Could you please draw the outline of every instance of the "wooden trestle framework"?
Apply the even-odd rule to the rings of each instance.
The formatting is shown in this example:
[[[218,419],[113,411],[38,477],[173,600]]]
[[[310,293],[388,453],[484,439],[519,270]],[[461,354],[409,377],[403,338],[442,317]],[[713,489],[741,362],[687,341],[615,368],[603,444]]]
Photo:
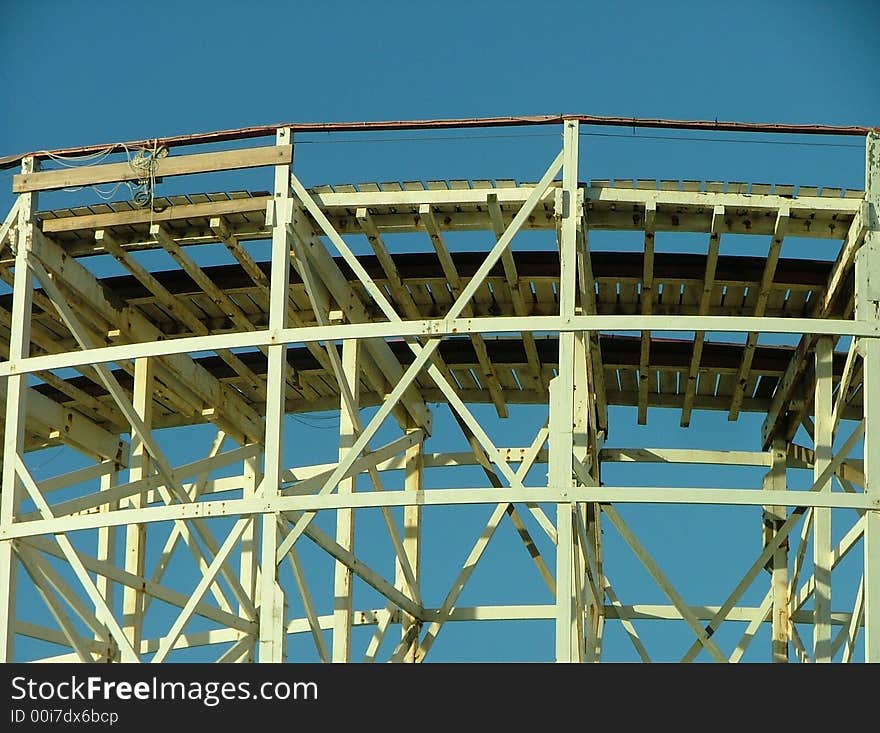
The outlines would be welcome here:
[[[0,659],[18,659],[15,642],[27,637],[60,645],[56,659],[165,661],[197,645],[221,661],[284,661],[290,634],[312,634],[320,660],[422,661],[447,621],[544,619],[554,624],[557,661],[599,661],[607,624],[621,624],[642,660],[652,653],[637,631],[643,618],[688,625],[693,638],[680,657],[737,661],[762,624],[771,628],[771,660],[880,661],[880,138],[868,130],[865,189],[854,191],[690,181],[578,181],[579,117],[545,121],[562,129],[563,145],[539,182],[441,181],[303,187],[292,161],[294,131],[279,126],[273,144],[194,154],[171,145],[139,168],[117,149],[115,162],[60,168],[43,155],[25,155],[12,186],[17,197],[0,230],[0,276],[10,286],[0,298],[0,397],[4,415],[0,541]],[[679,592],[618,511],[629,503],[762,507],[763,534],[742,538],[749,568],[713,606]],[[675,409],[684,427],[698,410],[765,415],[759,452],[609,446],[609,407],[634,406],[640,424],[654,407]],[[126,180],[153,184],[169,177],[245,168],[272,169],[271,191],[160,196],[151,191],[147,207],[125,202],[42,211],[39,192]],[[461,606],[458,599],[499,524],[510,519],[548,588],[544,604]],[[491,514],[472,548],[447,548],[467,559],[438,604],[423,598],[422,517],[442,504]],[[615,461],[757,466],[767,472],[762,483],[738,488],[613,486],[599,480],[603,464]],[[285,415],[326,410],[339,413],[339,462],[285,464]],[[604,568],[602,531],[617,532],[667,598],[666,606],[619,598]],[[545,405],[547,421],[528,446],[498,446],[471,410],[475,403],[491,404],[501,420],[520,404]],[[380,507],[394,554],[392,578],[358,557],[354,541],[357,511]],[[217,427],[210,454],[173,466],[153,432],[205,422]],[[63,444],[90,458],[90,465],[37,482],[28,467],[27,452]],[[834,569],[853,548],[863,558],[854,606],[832,606]],[[465,450],[431,453],[432,413],[440,403],[453,412]],[[784,237],[823,239],[840,253],[834,262],[780,257]],[[589,234],[599,230],[633,232],[645,242],[642,251],[590,252]],[[470,464],[482,468],[478,485],[426,489],[424,475]],[[334,577],[311,580],[296,549],[305,539],[334,558]],[[655,251],[656,232],[703,233],[706,253]],[[766,256],[719,254],[721,240],[729,234],[748,234],[766,246]],[[174,610],[161,633],[145,633],[144,620],[153,599]],[[487,246],[452,252],[445,238],[457,231],[481,232]],[[724,649],[713,632],[724,622],[746,623],[741,643]],[[520,230],[543,230],[554,248],[509,247]],[[379,593],[384,607],[355,608],[352,591],[360,580]],[[200,246],[220,243],[235,264],[200,264]],[[37,590],[44,604],[35,614],[19,597],[23,582]],[[796,334],[798,346],[758,344],[759,334]],[[795,490],[787,478],[796,470],[813,470],[812,488]],[[113,256],[127,274],[101,274],[100,254]],[[421,248],[394,248],[396,234],[421,235]],[[763,603],[742,605],[744,591],[763,582]],[[198,572],[175,577],[175,562],[188,553]],[[366,649],[353,643],[353,628],[373,627]],[[335,534],[311,521],[320,513],[335,514]],[[382,425],[399,436],[379,446],[374,437]],[[794,442],[800,426],[807,427],[813,446]],[[847,531],[834,543],[831,518]],[[727,342],[706,335],[741,334]]]

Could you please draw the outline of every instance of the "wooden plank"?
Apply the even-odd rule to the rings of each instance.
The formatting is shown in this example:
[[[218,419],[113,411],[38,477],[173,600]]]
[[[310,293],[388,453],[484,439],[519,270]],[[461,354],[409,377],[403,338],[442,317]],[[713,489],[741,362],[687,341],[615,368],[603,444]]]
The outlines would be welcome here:
[[[199,173],[288,164],[292,162],[292,146],[266,146],[266,147],[169,157],[157,159],[154,174],[156,178]],[[15,175],[13,179],[13,192],[18,193],[134,180],[144,177],[144,172],[134,169],[129,162],[89,166]]]
[[[221,319],[226,317],[226,314],[222,311],[214,300],[207,293],[197,292],[189,295],[183,300],[188,303],[195,306],[198,310],[204,313],[204,317],[212,319]]]
[[[628,305],[632,307],[628,310],[634,313],[636,311],[632,308],[639,302],[639,297],[637,291],[637,287],[634,282],[620,281],[619,302],[622,305]]]
[[[751,399],[757,387],[758,381],[761,375],[753,372],[751,372],[746,382],[744,393],[745,399]]]
[[[742,308],[742,306],[744,295],[744,288],[740,286],[728,285],[724,299],[724,305],[736,308]]]
[[[737,382],[736,375],[732,374],[722,374],[718,383],[718,397],[732,396],[736,390]],[[746,396],[751,396],[750,394]]]
[[[702,286],[700,285],[685,284],[684,292],[682,297],[681,304],[685,306],[689,306],[693,307],[699,305],[702,295]]]
[[[630,393],[633,395],[638,395],[638,382],[635,369],[631,368],[621,368],[616,371],[618,371],[621,387],[621,391]]]
[[[660,393],[662,388],[659,381],[662,374],[658,369],[649,366],[646,372],[648,376],[647,381],[647,392],[651,395],[656,395]]]
[[[541,385],[539,372],[531,369],[527,366],[522,365],[518,365],[510,369],[512,377],[518,382],[522,390],[539,389]],[[520,391],[518,389],[510,391]]]
[[[554,290],[555,281],[543,278],[535,278],[533,281],[537,298],[537,304],[544,307],[541,310],[541,314],[550,313],[558,313],[558,295]]]
[[[612,367],[604,367],[604,381],[609,392],[616,392],[619,390],[617,369]]]
[[[424,394],[424,391],[436,388],[436,384],[431,376],[427,371],[423,371],[416,376],[415,383],[422,394]],[[372,388],[368,387],[363,392],[363,394],[369,394],[372,390]],[[450,377],[449,381],[452,386],[455,387],[455,382]]]
[[[150,301],[138,303],[130,299],[129,305],[137,305],[142,314],[148,318],[152,322],[157,325],[164,325],[163,331],[167,330],[168,325],[177,323],[176,319],[169,312],[167,308],[162,308]]]
[[[432,279],[424,281],[425,289],[428,296],[434,306],[440,308],[438,315],[445,314],[454,301],[446,279]]]
[[[239,308],[246,316],[259,316],[265,310],[258,306],[256,302],[250,297],[248,292],[244,292],[240,290],[228,290],[227,292],[233,304]],[[248,319],[253,321],[259,319]]]
[[[312,310],[312,305],[304,285],[300,284],[291,284],[290,289],[290,298],[293,305],[300,314],[306,324],[315,324],[315,319]]]
[[[786,315],[790,315],[794,317],[808,317],[806,311],[806,298],[808,291],[798,289],[797,291],[793,289],[790,294],[788,299],[785,303],[785,307]],[[770,304],[768,300],[768,309],[770,308]]]
[[[338,389],[335,383],[329,384],[320,373],[310,373],[306,378],[301,372],[300,380],[303,385],[310,388],[319,395],[325,397],[338,395]]]
[[[677,391],[677,371],[665,369],[660,371],[660,386],[662,394],[675,395]]]
[[[497,377],[501,386],[504,391],[519,391],[519,387],[516,382],[513,376],[511,367],[503,365],[495,364]]]
[[[470,369],[456,367],[451,369],[452,373],[462,389],[469,390],[479,389],[480,388],[473,379]]]
[[[756,390],[755,397],[759,399],[770,399],[779,381],[777,377],[772,377],[765,375],[759,375]]]
[[[255,197],[198,204],[190,204],[179,206],[170,206],[159,211],[147,209],[129,209],[117,212],[79,216],[68,215],[42,221],[42,231],[47,234],[86,229],[108,229],[116,226],[165,222],[181,219],[190,219],[204,217],[216,217],[239,213],[264,213],[270,196],[255,196]]]
[[[413,300],[417,306],[420,313],[435,315],[433,311],[435,307],[434,300],[431,296],[432,293],[426,287],[427,283],[423,282],[416,282],[409,285],[408,289]]]
[[[707,370],[701,368],[698,380],[697,394],[707,396],[714,396],[716,381],[716,372]]]
[[[598,289],[597,306],[604,313],[612,313],[616,311],[617,296],[615,284],[612,280],[604,279],[598,280]]]
[[[646,206],[642,284],[640,296],[640,308],[643,315],[652,315],[655,294],[654,273],[654,254],[655,240],[654,229],[656,214],[656,205],[650,201]],[[639,371],[640,378],[637,423],[646,425],[647,415],[648,394],[652,391],[657,392],[657,374],[655,370],[649,370],[650,350],[650,331],[641,331]]]
[[[785,307],[786,312],[788,315],[788,308],[785,298],[786,292],[786,288],[774,287],[769,292],[765,312],[766,313],[778,313]],[[803,295],[801,298],[801,304],[803,304]]]
[[[679,281],[664,280],[656,282],[657,303],[667,306],[677,307],[684,302],[682,289],[683,283]],[[696,290],[697,301],[702,293],[702,289],[698,286],[694,286]]]
[[[759,299],[760,289],[752,284],[744,290],[742,307],[749,311],[753,311]]]

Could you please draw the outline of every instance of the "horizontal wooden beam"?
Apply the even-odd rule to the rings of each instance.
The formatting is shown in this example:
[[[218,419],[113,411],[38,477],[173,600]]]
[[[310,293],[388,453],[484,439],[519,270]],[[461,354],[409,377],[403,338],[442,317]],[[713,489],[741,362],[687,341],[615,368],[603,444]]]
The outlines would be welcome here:
[[[292,146],[274,146],[161,158],[157,158],[153,175],[157,178],[199,173],[288,164],[292,161]],[[94,166],[86,166],[16,175],[13,179],[13,192],[18,193],[66,188],[142,179],[145,173],[126,162]]]
[[[646,448],[603,448],[600,452],[600,461],[605,462],[668,463],[691,464],[732,465],[765,466],[770,465],[770,454],[765,451],[759,452],[716,450],[682,449]]]
[[[141,509],[127,509],[18,522],[0,528],[0,539],[14,539],[131,524],[241,516],[253,516],[278,512],[291,513],[335,510],[343,508],[360,509],[379,507],[472,505],[506,503],[518,504],[543,503],[598,502],[609,506],[617,503],[628,504],[762,506],[768,504],[802,508],[808,507],[877,510],[876,500],[864,493],[822,492],[811,490],[765,490],[746,488],[717,488],[622,486],[580,486],[555,488],[526,488],[466,487],[450,489],[430,489],[419,492],[405,491],[367,491],[341,495],[337,493],[213,500],[153,506]],[[351,555],[340,553],[337,545],[319,531],[310,527],[306,534],[338,559],[350,559]]]
[[[243,213],[265,212],[267,202],[272,198],[268,196],[253,196],[253,197],[168,206],[159,211],[146,208],[124,211],[59,217],[51,219],[44,219],[41,224],[42,231],[47,234],[88,229],[103,229],[115,226],[125,226],[135,224],[149,224],[184,219],[206,217],[210,218]]]
[[[587,201],[596,203],[629,204],[642,207],[649,201],[655,202],[657,207],[695,207],[707,209],[710,214],[714,206],[720,205],[725,206],[727,217],[739,210],[759,211],[775,213],[781,209],[787,209],[791,218],[807,217],[816,212],[836,214],[840,216],[853,216],[861,209],[862,198],[845,198],[826,196],[802,196],[794,197],[771,194],[755,194],[688,191],[674,191],[620,187],[592,186],[586,190]],[[843,239],[844,232],[838,238]]]
[[[116,435],[106,430],[78,411],[61,405],[32,388],[28,388],[26,393],[27,417],[28,430],[49,441],[58,440],[93,458],[113,460],[122,467],[128,464],[128,445]],[[5,390],[0,390],[0,412],[5,412],[6,395]],[[0,425],[0,435],[4,431]]]
[[[876,338],[880,336],[880,326],[865,321],[746,317],[735,320],[725,316],[576,316],[569,318],[553,316],[503,317],[393,322],[370,322],[366,319],[351,323],[246,332],[218,333],[205,336],[158,339],[151,332],[138,341],[86,350],[36,356],[14,362],[0,362],[0,378],[17,374],[111,362],[123,359],[164,356],[228,348],[250,348],[283,343],[296,344],[353,338],[379,341],[394,361],[386,365],[400,364],[386,338],[468,336],[473,333],[535,332],[544,331],[636,331],[641,329],[659,331],[712,331],[732,333],[755,331],[762,333],[808,333]],[[687,365],[686,357],[679,352],[677,359],[682,368]],[[765,347],[786,355],[785,347]],[[387,371],[391,384],[399,376]],[[738,345],[717,344],[735,349]]]
[[[780,196],[684,192],[589,187],[582,189],[590,208],[589,228],[605,230],[642,230],[644,225],[640,213],[649,203],[656,206],[655,231],[711,231],[714,224],[713,205],[721,201],[730,207],[716,231],[758,235],[773,234],[776,215],[780,208],[789,208],[788,235],[824,239],[843,239],[854,218],[859,218],[861,199],[821,197],[788,198]],[[496,206],[521,204],[532,190],[531,186],[471,189],[393,191],[311,192],[340,234],[361,233],[359,221],[350,214],[359,208],[368,208],[375,227],[382,234],[423,231],[418,208],[426,205],[438,208],[434,211],[440,230],[490,230],[494,225],[488,210],[490,199]],[[195,220],[242,213],[255,215],[260,227],[269,196],[250,197],[186,204],[171,204],[166,200],[157,198],[155,210],[140,209],[72,215],[68,212],[40,213],[41,227],[45,234],[190,219]],[[523,225],[529,229],[554,229],[556,220],[548,208],[553,200],[549,194],[542,199],[545,210],[535,212]],[[208,228],[195,226],[195,231],[176,230],[176,238],[205,237]],[[503,213],[496,223],[503,227],[509,222],[510,213]]]
[[[859,210],[863,201],[859,198],[804,196],[794,198],[780,195],[677,191],[600,186],[581,183],[580,187],[587,203],[603,205],[630,205],[639,207],[643,213],[649,203],[656,209],[669,208],[680,214],[681,206],[702,210],[708,208],[710,214],[715,205],[724,205],[731,216],[738,210],[776,214],[779,209],[788,209],[792,217],[809,217],[819,212],[840,217],[853,217]],[[417,207],[421,205],[450,206],[485,205],[490,195],[500,204],[522,203],[529,196],[534,187],[532,183],[516,186],[473,188],[358,191],[325,191],[313,192],[313,196],[322,209],[348,209],[360,207]],[[555,194],[549,189],[541,198],[542,202],[551,202]]]

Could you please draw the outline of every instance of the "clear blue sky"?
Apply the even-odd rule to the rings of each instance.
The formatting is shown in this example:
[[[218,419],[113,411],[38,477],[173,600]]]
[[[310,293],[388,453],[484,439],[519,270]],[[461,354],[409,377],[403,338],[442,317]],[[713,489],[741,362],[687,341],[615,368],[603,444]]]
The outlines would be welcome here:
[[[170,135],[284,121],[328,121],[566,113],[804,123],[880,125],[879,4],[869,0],[712,3],[700,2],[386,2],[289,3],[250,1],[120,3],[0,0],[0,154]],[[619,135],[582,137],[581,178],[682,178],[790,183],[858,188],[863,184],[863,152],[853,147],[806,147],[657,140],[625,130],[592,130]],[[313,134],[297,150],[297,169],[308,184],[371,180],[498,177],[537,180],[559,140],[545,136],[372,145],[328,142]],[[759,549],[760,510],[732,510],[717,521],[701,510],[627,508],[624,515],[691,603],[720,603]],[[637,429],[633,409],[613,412],[611,445],[731,447],[759,450],[759,420],[746,416],[733,426],[722,416],[696,415],[690,432],[679,431],[677,413],[652,409],[647,428]],[[552,657],[552,627],[530,623],[513,631],[493,624],[447,626],[432,653],[437,660],[474,659],[546,660]],[[460,602],[551,602],[508,526],[473,577],[474,589]],[[440,509],[425,520],[434,542],[426,542],[425,565],[439,578],[426,589],[427,602],[437,604],[486,517]],[[689,482],[694,485],[754,486],[761,477],[745,469],[661,473],[608,467],[606,483]],[[608,529],[606,535],[617,589],[624,602],[667,602]],[[642,624],[649,648],[659,658],[676,659],[690,643],[689,634]],[[493,432],[500,444],[527,444],[542,418],[533,410]],[[290,423],[312,450],[330,460],[328,432]],[[51,475],[74,463],[49,452],[31,458],[38,477]],[[632,659],[634,654],[615,623],[608,630],[608,659]],[[596,248],[640,248],[640,238],[595,236]],[[833,258],[835,252],[807,250],[788,241],[782,255]],[[705,248],[704,238],[677,241],[658,239],[658,249]],[[304,547],[314,579],[331,578],[328,565]],[[729,240],[721,252],[758,252],[766,243]],[[165,443],[176,460],[194,459],[203,449],[183,450],[168,436]],[[11,171],[0,173],[0,208],[9,207]],[[314,655],[306,636],[291,643],[291,657]],[[766,660],[769,643],[759,636],[749,658]],[[387,558],[365,547],[364,554],[390,575]],[[715,636],[729,649],[742,627]],[[361,590],[360,607],[377,604],[374,594]],[[193,443],[209,445],[206,431],[192,431]],[[430,443],[432,451],[444,449],[444,429]],[[843,593],[841,608],[851,608],[850,594]],[[309,461],[291,450],[290,463]],[[761,602],[754,591],[745,600]]]

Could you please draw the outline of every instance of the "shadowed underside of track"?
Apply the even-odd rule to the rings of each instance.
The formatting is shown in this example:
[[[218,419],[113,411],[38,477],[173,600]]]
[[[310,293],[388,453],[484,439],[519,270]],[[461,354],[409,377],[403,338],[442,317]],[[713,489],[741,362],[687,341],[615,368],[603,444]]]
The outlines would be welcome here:
[[[503,336],[486,337],[486,347],[507,402],[512,404],[547,403],[547,385],[557,367],[558,343],[556,335],[535,336],[538,365],[530,364],[522,339]],[[598,314],[636,314],[640,312],[644,253],[593,252]],[[654,277],[661,286],[653,306],[654,313],[697,315],[707,256],[684,253],[664,253],[654,256]],[[807,317],[811,302],[821,295],[832,263],[782,258],[777,265],[765,315],[776,317]],[[661,334],[651,337],[648,406],[681,409],[686,393],[694,338],[667,338]],[[696,409],[729,410],[746,344],[720,336],[704,343],[693,404]],[[765,261],[759,256],[719,256],[707,315],[743,316],[753,314]],[[635,406],[639,399],[640,337],[627,334],[603,333],[598,337],[608,405]],[[288,390],[287,410],[294,413],[338,408],[340,396],[335,376],[301,345],[288,351],[288,360],[298,379]],[[423,319],[441,317],[452,296],[436,254],[425,252],[396,254],[393,259]],[[101,384],[84,376],[69,376],[60,382],[36,384],[36,390],[68,409],[80,410],[110,432],[125,432],[128,427],[120,414],[118,422],[111,419],[113,402]],[[794,345],[758,345],[755,349],[744,387],[742,411],[767,411],[775,388],[794,354]],[[527,315],[551,315],[558,309],[558,253],[543,251],[516,251],[513,257],[521,277],[532,296]],[[102,285],[111,297],[139,309],[169,338],[192,336],[194,332],[172,316],[140,281],[131,275],[101,278]],[[445,340],[438,351],[453,374],[459,394],[467,403],[493,402],[470,338],[460,337]],[[220,334],[237,328],[183,270],[154,272],[155,279],[185,308],[197,314],[206,331]],[[269,320],[253,281],[238,264],[204,267],[204,273],[246,314],[255,328],[264,328]],[[475,316],[514,315],[511,294],[499,265],[494,268],[473,312]],[[261,414],[266,408],[236,373],[218,356],[196,356],[196,362],[239,393]],[[182,414],[172,402],[157,395],[154,425],[164,427],[205,421],[204,416]],[[291,300],[299,305],[304,324],[315,324],[303,286],[295,272],[291,274]],[[473,274],[485,254],[477,252],[455,252],[451,258],[463,279]],[[239,359],[260,379],[265,380],[267,361],[260,350],[240,350]],[[417,377],[420,391],[427,401],[444,401],[428,375]],[[391,349],[404,367],[413,361],[412,353],[401,340],[391,341]],[[375,255],[360,258],[370,275],[384,287],[383,274]],[[378,404],[383,397],[365,381],[360,387],[363,405]],[[62,325],[45,312],[34,317],[50,333]],[[121,369],[114,370],[122,386],[130,389],[133,378]],[[845,354],[835,355],[835,378],[843,372]],[[74,347],[72,337],[57,333],[59,346]],[[0,307],[8,309],[11,295],[0,296]],[[858,418],[859,405],[853,405],[846,417]],[[92,399],[105,404],[107,411],[94,410]],[[350,285],[357,290],[358,282],[349,270]],[[268,262],[257,263],[268,277]],[[91,399],[76,400],[76,392]],[[349,269],[339,260],[343,273]]]

